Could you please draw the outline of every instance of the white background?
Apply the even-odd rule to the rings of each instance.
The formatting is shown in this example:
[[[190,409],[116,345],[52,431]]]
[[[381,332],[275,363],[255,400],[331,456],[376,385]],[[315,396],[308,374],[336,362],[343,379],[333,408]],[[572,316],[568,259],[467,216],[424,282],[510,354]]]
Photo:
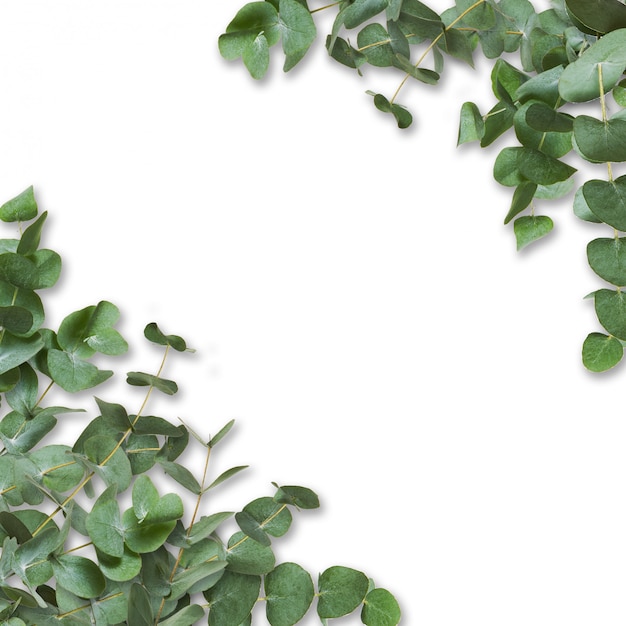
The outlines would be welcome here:
[[[157,370],[159,354],[144,348],[143,325],[156,320],[166,332],[184,335],[197,353],[171,359],[164,374],[180,382],[178,398],[149,407],[169,417],[180,416],[206,437],[234,417],[236,429],[215,453],[213,476],[232,465],[249,464],[251,468],[207,501],[208,510],[239,509],[255,497],[272,494],[271,482],[308,485],[321,495],[322,509],[297,516],[290,537],[274,542],[280,560],[298,561],[315,574],[336,563],[362,569],[396,594],[410,626],[576,626],[624,624],[626,582],[624,368],[599,377],[583,370],[579,348],[587,332],[599,330],[591,304],[582,297],[602,284],[586,266],[585,243],[603,230],[575,220],[570,201],[536,206],[557,221],[551,237],[517,254],[512,229],[503,225],[511,194],[492,180],[492,160],[508,140],[482,152],[475,144],[456,148],[458,111],[463,101],[474,100],[484,112],[491,107],[490,62],[477,56],[477,71],[451,62],[440,87],[408,86],[398,100],[414,110],[414,129],[403,132],[374,108],[366,88],[391,95],[402,76],[366,70],[364,78],[328,59],[322,44],[332,16],[319,15],[320,38],[304,62],[285,77],[280,53],[265,80],[255,83],[240,64],[221,60],[216,40],[241,5],[233,0],[219,2],[144,0],[5,0],[0,7],[0,197],[5,201],[33,183],[41,209],[51,212],[44,244],[62,253],[65,274],[49,296],[50,327],[74,310],[108,298],[123,311],[120,326],[133,348],[114,368]],[[100,387],[98,396],[138,408],[141,395],[121,384]],[[79,417],[68,417],[68,426],[80,429]]]

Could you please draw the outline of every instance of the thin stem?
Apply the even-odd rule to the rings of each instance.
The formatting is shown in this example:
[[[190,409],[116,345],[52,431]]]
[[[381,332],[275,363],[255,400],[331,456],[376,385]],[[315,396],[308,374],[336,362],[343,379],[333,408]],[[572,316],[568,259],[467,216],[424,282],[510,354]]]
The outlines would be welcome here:
[[[341,4],[341,1],[337,1],[339,2],[334,2],[330,4],[311,10],[310,11],[311,14],[324,10],[331,8],[340,4]]]
[[[444,29],[437,37],[436,36],[413,66],[417,69],[424,59],[428,54],[436,45],[442,37],[460,21],[472,11],[479,6],[483,4],[486,0],[478,0],[464,11],[447,26]],[[393,104],[399,93],[412,74],[407,73],[396,90],[389,102]]]
[[[605,93],[603,83],[603,74],[602,65],[600,62],[598,65],[598,77],[600,97],[602,120],[606,126],[608,120]],[[613,180],[612,166],[610,162],[607,162],[607,166],[609,181]]]
[[[212,448],[207,445],[207,451],[201,483],[200,491],[197,497],[195,507],[192,515],[191,520],[186,532],[187,539],[190,535],[198,514],[201,500],[205,492],[204,488],[206,481],[211,453]],[[176,574],[185,549],[182,546],[179,550],[177,557],[169,577],[169,582],[172,582]],[[162,599],[154,622],[155,626],[158,624],[165,604],[165,597]]]
[[[83,480],[61,504],[36,528],[32,535],[35,536],[45,528],[49,522],[73,500],[77,495],[91,480],[96,473],[92,470]],[[147,391],[141,406],[131,426],[122,435],[111,452],[98,465],[101,467],[107,464],[123,444],[126,439],[132,431],[134,426],[145,408],[154,386],[150,385]],[[165,350],[164,355],[156,376],[159,377],[163,370],[169,350],[169,344]]]

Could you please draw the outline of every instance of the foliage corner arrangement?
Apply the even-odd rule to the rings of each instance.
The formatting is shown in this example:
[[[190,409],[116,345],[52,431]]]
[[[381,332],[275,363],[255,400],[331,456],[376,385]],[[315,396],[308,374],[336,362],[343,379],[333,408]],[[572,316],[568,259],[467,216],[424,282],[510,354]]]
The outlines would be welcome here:
[[[477,51],[494,62],[489,78],[494,99],[492,108],[483,112],[472,102],[460,103],[458,144],[476,142],[482,147],[503,143],[492,167],[496,182],[511,189],[511,200],[504,217],[504,224],[512,224],[518,250],[551,233],[554,223],[544,209],[551,202],[571,198],[574,214],[601,234],[587,245],[588,264],[605,284],[586,297],[593,301],[601,329],[589,333],[582,344],[582,363],[591,372],[605,372],[621,362],[626,342],[626,301],[622,289],[626,284],[626,176],[615,169],[626,160],[626,5],[619,0],[552,0],[547,9],[538,11],[529,0],[456,0],[454,5],[440,14],[419,0],[340,0],[321,6],[309,6],[308,0],[261,0],[248,3],[239,10],[218,40],[220,54],[229,61],[241,59],[252,77],[260,80],[269,68],[271,47],[280,43],[285,56],[284,71],[290,70],[303,58],[318,35],[314,16],[321,11],[337,12],[324,42],[330,58],[364,76],[371,65],[399,76],[396,92],[386,95],[368,90],[375,107],[404,129],[413,124],[412,112],[398,101],[409,83],[437,84],[449,58],[473,68]],[[580,165],[569,163],[570,156],[598,174],[580,184],[575,181]]]
[[[304,568],[293,562],[277,562],[271,543],[289,530],[295,512],[319,507],[318,495],[306,487],[274,484],[274,494],[255,498],[236,513],[228,511],[205,512],[203,496],[246,468],[238,465],[211,478],[211,454],[233,426],[232,420],[208,438],[185,424],[147,413],[151,394],[175,395],[178,383],[163,376],[170,355],[190,350],[181,336],[165,334],[155,322],[145,326],[144,337],[163,351],[152,373],[136,371],[126,373],[126,381],[141,397],[134,413],[112,399],[94,397],[87,407],[46,405],[47,397],[67,397],[69,405],[114,374],[93,361],[124,354],[129,345],[115,327],[120,314],[116,306],[105,300],[67,315],[56,330],[45,328],[44,307],[39,292],[54,286],[61,272],[61,258],[55,251],[40,246],[47,213],[39,211],[32,187],[0,207],[0,220],[13,226],[15,237],[0,239],[0,395],[3,414],[0,423],[0,624],[11,626],[77,626],[81,625],[186,626],[203,622],[215,626],[250,626],[263,605],[270,626],[292,626],[308,615],[313,604],[321,623],[360,611],[361,622],[370,626],[395,626],[400,620],[400,609],[394,595],[354,568],[336,565],[324,570],[315,581]],[[73,444],[48,443],[60,416],[78,412],[86,414],[84,427]],[[197,473],[184,464],[190,445],[197,446],[205,459]],[[163,493],[159,487],[171,480],[176,492]]]

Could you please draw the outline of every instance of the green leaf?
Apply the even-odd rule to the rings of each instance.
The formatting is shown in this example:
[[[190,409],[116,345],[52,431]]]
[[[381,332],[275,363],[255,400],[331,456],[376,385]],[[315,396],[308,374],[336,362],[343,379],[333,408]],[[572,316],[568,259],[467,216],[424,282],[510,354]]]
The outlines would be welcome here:
[[[516,216],[527,208],[531,203],[535,195],[537,188],[537,183],[523,182],[517,186],[513,195],[511,206],[507,215],[503,223],[507,224]]]
[[[128,610],[128,618],[127,623],[133,626],[153,626],[154,622],[154,615],[148,592],[142,585],[135,583],[130,587]]]
[[[610,119],[605,122],[586,115],[581,115],[575,118],[573,125],[575,145],[579,154],[587,160],[594,163],[607,162],[621,162],[626,161],[626,120],[618,119]]]
[[[3,374],[21,365],[37,354],[44,346],[44,342],[38,334],[23,338],[18,337],[5,333],[0,342],[0,374]]]
[[[126,510],[122,516],[122,524],[124,532],[126,546],[132,551],[136,553],[141,554],[153,552],[163,545],[176,525],[176,521],[174,520],[155,523],[142,523],[137,519],[132,508]]]
[[[588,207],[595,216],[601,221],[620,231],[626,231],[626,176],[622,176],[612,181],[594,180],[589,180],[585,182],[582,188],[582,192],[585,201]]]
[[[533,102],[531,101],[526,111],[525,119],[529,126],[535,130],[543,133],[547,132],[566,133],[572,131],[573,127],[573,118],[569,115],[557,111],[545,103],[541,102]]]
[[[326,46],[331,57],[341,64],[353,69],[358,69],[362,65],[367,62],[367,57],[363,54],[351,46],[345,39],[338,37],[333,41],[329,35],[326,40]],[[331,43],[334,45],[330,48]]]
[[[33,317],[29,310],[18,306],[0,306],[0,326],[12,333],[22,335],[26,333],[32,328],[33,322]]]
[[[32,317],[32,326],[23,333],[12,330],[12,334],[26,337],[34,334],[42,325],[45,317],[42,303],[40,297],[33,290],[16,288],[6,282],[0,281],[0,306],[15,306],[20,307],[29,311]]]
[[[300,566],[294,563],[282,563],[265,576],[264,583],[267,619],[271,626],[292,626],[301,620],[309,609],[315,594],[313,582],[310,575]]]
[[[188,349],[185,341],[182,337],[175,335],[165,335],[160,329],[157,324],[153,322],[147,325],[144,330],[144,336],[150,341],[159,345],[170,346],[176,351],[183,352]]]
[[[261,580],[260,576],[242,574],[226,570],[220,580],[210,589],[203,594],[209,604],[209,613],[208,622],[209,626],[230,626],[243,624],[250,614],[258,599],[259,595]]]
[[[127,383],[134,386],[150,386],[168,395],[173,395],[178,392],[178,387],[175,381],[162,378],[151,374],[140,372],[127,372]]]
[[[544,216],[525,216],[516,219],[514,223],[514,231],[517,243],[517,250],[520,250],[535,241],[547,235],[553,228],[553,223],[550,217]]]
[[[127,411],[122,405],[115,403],[108,403],[96,397],[94,397],[100,411],[103,421],[112,428],[115,432],[124,432],[132,427]]]
[[[118,308],[110,302],[102,301],[95,305],[84,308],[69,315],[61,322],[57,336],[59,345],[63,350],[74,353],[83,358],[87,358],[98,352],[109,355],[120,355],[126,352],[128,348],[127,343],[113,327],[119,319],[120,315]]]
[[[358,33],[357,40],[357,44],[360,52],[364,54],[369,64],[379,67],[390,67],[394,65],[395,59],[395,52],[391,46],[392,41],[389,34],[383,25],[376,23],[371,23],[366,26]]]
[[[444,33],[445,26],[439,15],[429,7],[418,0],[403,0],[400,12],[399,21],[407,23],[411,33],[421,39],[435,39]]]
[[[614,337],[599,333],[590,333],[584,342],[582,349],[582,357],[584,366],[592,372],[603,372],[609,370],[620,362],[623,356],[623,347],[621,342]]]
[[[210,438],[206,445],[210,448],[212,448],[228,434],[235,423],[235,419],[231,419],[227,424],[218,431],[214,436]]]
[[[74,393],[94,387],[109,379],[114,373],[110,370],[101,370],[91,363],[81,358],[75,353],[52,349],[48,351],[47,360],[47,364],[50,375],[54,382],[62,388],[70,393]]]
[[[305,55],[316,37],[316,27],[310,12],[305,6],[296,0],[279,0],[279,20],[282,36],[282,46],[286,57],[283,69],[286,72],[293,68]]]
[[[457,145],[473,141],[480,141],[484,132],[484,120],[477,106],[471,102],[465,102],[461,108],[459,129]]]
[[[559,82],[564,69],[562,65],[535,75],[519,86],[515,94],[515,99],[522,103],[532,100],[542,101],[552,108],[556,107],[559,102],[560,97],[559,90]]]
[[[596,313],[601,324],[610,335],[622,340],[626,340],[626,298],[622,292],[606,289],[601,289],[595,292],[594,299]]]
[[[218,44],[221,55],[228,60],[233,60],[241,57],[246,67],[253,78],[260,79],[267,71],[269,64],[269,48],[280,40],[280,29],[277,9],[269,2],[259,1],[246,4],[237,14],[227,27],[225,33],[219,37]]]
[[[324,571],[319,577],[318,584],[318,601],[317,610],[319,617],[324,619],[341,617],[354,611],[364,600],[369,588],[369,582],[367,576],[361,572],[353,569],[341,566],[333,566]]]
[[[386,113],[390,113],[395,117],[398,127],[402,129],[409,127],[412,122],[412,116],[409,111],[400,105],[391,102],[381,94],[374,94],[374,103],[377,109]]]
[[[569,64],[564,70],[559,81],[559,92],[562,98],[569,102],[584,102],[598,98],[601,93],[601,85],[603,93],[609,93],[621,78],[626,68],[626,29],[620,29],[607,34],[592,45],[574,62]]]
[[[164,620],[159,621],[160,626],[190,626],[197,623],[205,614],[204,609],[199,605],[193,604],[183,608]]]
[[[90,539],[98,550],[105,555],[112,557],[122,557],[124,553],[124,538],[119,507],[117,501],[117,486],[113,484],[103,491],[94,504],[91,512],[87,515],[86,524]]]
[[[484,132],[480,143],[481,147],[485,147],[489,145],[513,126],[514,116],[518,109],[512,104],[504,100],[500,100],[484,117]]]
[[[238,513],[236,513],[235,518],[236,521],[241,530],[251,539],[264,546],[271,546],[271,541],[259,522],[251,515],[244,511]]]
[[[523,148],[518,154],[517,165],[522,176],[526,179],[537,184],[548,185],[563,181],[569,178],[576,172],[575,168],[538,150],[527,148]]]
[[[192,527],[188,535],[189,543],[192,545],[208,537],[215,532],[222,523],[233,516],[233,512],[220,512],[206,516],[202,516]]]
[[[617,238],[598,238],[590,242],[587,247],[587,253],[588,261],[592,269],[602,278],[608,282],[616,286],[626,286],[626,238]]]
[[[13,252],[6,252],[0,255],[0,279],[8,283],[14,287],[32,290],[37,288],[38,283],[37,274],[37,266],[31,259]]]
[[[197,585],[203,581],[207,584],[207,588],[216,584],[223,575],[224,570],[227,565],[227,561],[205,561],[181,571],[176,574],[172,580],[170,592],[168,596],[168,600],[176,600],[180,598],[195,589]]]
[[[575,21],[576,25],[584,32],[595,35],[599,35],[607,33],[614,30],[626,27],[626,6],[617,0],[564,0],[569,14]]]
[[[0,424],[0,431],[3,442],[8,451],[12,453],[22,454],[29,451],[49,433],[55,426],[57,422],[56,418],[50,415],[42,414],[38,415],[31,419],[12,411],[5,416]],[[31,463],[30,458],[24,460]]]
[[[232,477],[242,471],[248,468],[247,464],[246,466],[236,466],[225,471],[220,474],[209,486],[205,488],[205,492],[217,486],[226,480]]]
[[[361,614],[361,621],[367,626],[395,626],[401,621],[401,611],[397,601],[391,593],[385,589],[381,588],[377,588],[370,591],[365,598]]]
[[[16,253],[26,256],[34,253],[39,246],[44,223],[47,217],[47,212],[44,212],[39,218],[24,231],[20,239]]]
[[[320,507],[319,499],[316,493],[311,490],[311,489],[299,486],[284,486],[278,487],[277,485],[277,491],[273,498],[275,502],[288,504],[301,509],[314,509]]]
[[[622,107],[626,107],[626,79],[619,82],[612,90],[613,96],[617,104]]]
[[[111,556],[96,549],[100,568],[107,579],[118,582],[124,582],[132,580],[141,573],[142,565],[142,560],[140,556],[124,546],[122,556]]]
[[[193,494],[199,495],[202,491],[200,484],[189,470],[183,466],[177,463],[161,460],[159,464],[167,474],[173,478],[178,483]]]
[[[226,559],[229,565],[228,569],[242,574],[259,575],[263,575],[269,572],[274,568],[275,562],[275,557],[270,546],[264,546],[257,542],[249,539],[243,532],[237,532],[229,538]]]
[[[117,485],[119,494],[129,487],[132,478],[132,474],[129,461],[123,449],[118,447],[118,443],[114,438],[104,435],[97,435],[91,437],[85,441],[84,448],[84,452],[88,460],[93,464],[93,468],[107,485]]]
[[[600,223],[601,221],[590,209],[584,197],[582,185],[575,192],[573,203],[573,212],[579,219],[593,223]]]
[[[27,257],[34,265],[35,271],[32,282],[29,287],[31,289],[46,289],[54,286],[59,279],[62,267],[61,257],[53,250],[41,249],[33,253]]]
[[[74,488],[79,485],[84,476],[84,468],[78,463],[75,460],[70,447],[62,444],[52,444],[41,447],[30,454],[30,459],[41,472],[43,484],[48,488],[56,492],[62,493]]]
[[[388,4],[388,0],[356,0],[349,5],[338,14],[337,19],[340,19],[344,27],[348,29],[353,29],[386,10]]]
[[[36,217],[38,212],[37,204],[34,195],[34,191],[32,185],[17,196],[0,206],[0,220],[7,222],[27,221]]]
[[[291,526],[292,520],[292,514],[286,505],[281,503],[276,502],[273,498],[267,497],[262,497],[252,501],[243,508],[243,511],[254,518],[265,532],[270,535],[275,537],[279,537],[285,534]]]
[[[51,562],[55,578],[57,583],[79,597],[84,598],[94,598],[100,595],[104,591],[106,584],[105,578],[96,564],[92,561],[84,557],[72,555],[64,554],[52,558]]]

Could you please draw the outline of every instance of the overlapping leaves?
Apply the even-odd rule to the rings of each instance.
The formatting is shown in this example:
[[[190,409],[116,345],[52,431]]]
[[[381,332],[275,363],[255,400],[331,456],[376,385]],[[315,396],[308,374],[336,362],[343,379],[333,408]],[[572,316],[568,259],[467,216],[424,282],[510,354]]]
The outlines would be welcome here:
[[[66,315],[56,331],[43,328],[45,310],[36,290],[51,286],[58,276],[61,260],[54,252],[40,250],[46,214],[39,216],[32,187],[0,208],[0,219],[20,223],[21,238],[0,240],[0,391],[5,411],[0,422],[0,622],[15,626],[28,624],[190,626],[208,618],[209,623],[232,626],[248,623],[263,587],[267,618],[271,626],[292,626],[308,613],[317,594],[311,576],[297,563],[277,563],[271,542],[289,531],[294,511],[319,507],[318,495],[304,486],[276,486],[275,496],[254,499],[239,512],[221,511],[202,515],[200,503],[207,492],[221,487],[247,467],[239,464],[210,477],[209,462],[213,449],[232,431],[233,419],[207,439],[185,425],[146,412],[146,404],[153,391],[172,396],[179,389],[176,382],[161,376],[168,353],[191,351],[182,336],[164,333],[156,323],[146,325],[144,337],[164,352],[158,372],[127,372],[127,383],[146,392],[137,414],[130,412],[121,404],[98,396],[88,410],[94,412],[73,445],[45,441],[64,415],[85,410],[42,403],[54,385],[70,396],[95,386],[113,375],[92,361],[97,355],[113,357],[125,353],[128,344],[115,327],[120,317],[118,308],[106,300]],[[379,588],[369,601],[360,576],[358,585],[345,585],[344,614],[362,607],[362,621],[372,626],[395,626],[401,618],[394,597]],[[197,443],[206,454],[205,471],[198,478],[186,464],[184,454],[190,442]],[[182,491],[195,501],[190,520],[186,520]],[[175,487],[173,492],[161,493],[163,484]],[[318,614],[323,615],[324,601],[318,604]],[[230,534],[223,542],[217,531]],[[222,530],[230,522],[235,528]]]

